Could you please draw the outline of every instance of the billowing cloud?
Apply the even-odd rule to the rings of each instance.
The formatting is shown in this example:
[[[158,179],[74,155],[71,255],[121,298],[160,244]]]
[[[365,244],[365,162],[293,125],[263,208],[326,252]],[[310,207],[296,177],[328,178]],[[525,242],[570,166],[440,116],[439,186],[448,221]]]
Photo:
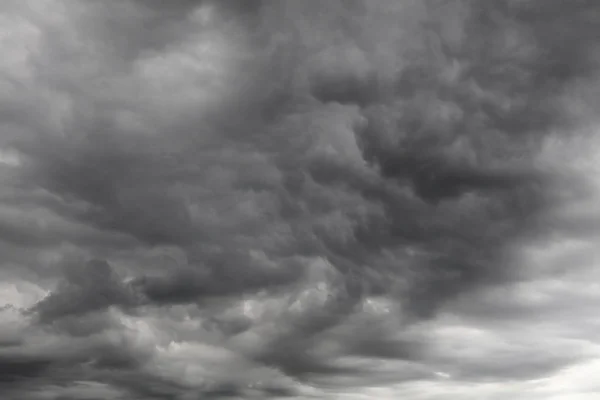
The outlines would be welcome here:
[[[1,6],[0,119],[0,394],[7,399],[373,398],[446,399],[524,397],[543,400],[583,394],[573,383],[597,367],[598,354],[595,280],[598,242],[597,121],[600,7],[593,1],[404,0],[303,2],[299,0],[156,1],[80,2],[69,0],[9,1]]]

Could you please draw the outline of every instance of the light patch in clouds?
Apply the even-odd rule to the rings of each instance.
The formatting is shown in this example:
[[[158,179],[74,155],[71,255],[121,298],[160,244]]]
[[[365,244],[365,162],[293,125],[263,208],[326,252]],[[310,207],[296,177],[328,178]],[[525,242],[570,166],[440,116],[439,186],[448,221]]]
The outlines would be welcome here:
[[[0,149],[0,164],[4,164],[8,166],[19,166],[21,162],[18,153],[9,149]]]

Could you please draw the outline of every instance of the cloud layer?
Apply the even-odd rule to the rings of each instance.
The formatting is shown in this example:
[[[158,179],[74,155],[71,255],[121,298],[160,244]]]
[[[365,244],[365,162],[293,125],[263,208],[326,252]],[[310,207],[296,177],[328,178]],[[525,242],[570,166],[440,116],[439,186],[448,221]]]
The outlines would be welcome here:
[[[400,398],[423,399],[478,398],[588,399],[600,390],[585,379],[599,370],[595,309],[600,299],[596,285],[598,207],[597,120],[600,6],[592,1],[401,0],[304,2],[297,0],[158,1],[80,2],[68,0],[8,1],[1,6],[0,119],[0,393],[6,399],[43,399]]]

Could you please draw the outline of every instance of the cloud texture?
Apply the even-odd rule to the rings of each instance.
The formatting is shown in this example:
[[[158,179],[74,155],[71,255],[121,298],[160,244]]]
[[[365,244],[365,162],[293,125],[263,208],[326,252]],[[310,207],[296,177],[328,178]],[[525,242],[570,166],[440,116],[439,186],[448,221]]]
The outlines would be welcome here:
[[[592,399],[600,390],[591,377],[600,372],[597,308],[600,294],[594,282],[598,275],[598,136],[600,4],[594,1],[534,0],[329,0],[325,2],[292,0],[156,1],[8,0],[1,5],[0,128],[0,394],[7,399],[261,399],[265,398],[550,399]]]

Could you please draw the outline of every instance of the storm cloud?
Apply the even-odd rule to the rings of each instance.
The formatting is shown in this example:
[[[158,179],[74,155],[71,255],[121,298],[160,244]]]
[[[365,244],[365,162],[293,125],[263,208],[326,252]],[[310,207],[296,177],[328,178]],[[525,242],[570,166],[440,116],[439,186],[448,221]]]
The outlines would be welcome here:
[[[600,4],[593,1],[533,0],[328,0],[124,1],[20,0],[1,4],[0,131],[0,395],[8,399],[387,398],[432,399],[479,398],[588,399],[600,390],[584,381],[599,371],[596,309],[600,296],[593,282],[598,276],[598,123],[600,47]]]

